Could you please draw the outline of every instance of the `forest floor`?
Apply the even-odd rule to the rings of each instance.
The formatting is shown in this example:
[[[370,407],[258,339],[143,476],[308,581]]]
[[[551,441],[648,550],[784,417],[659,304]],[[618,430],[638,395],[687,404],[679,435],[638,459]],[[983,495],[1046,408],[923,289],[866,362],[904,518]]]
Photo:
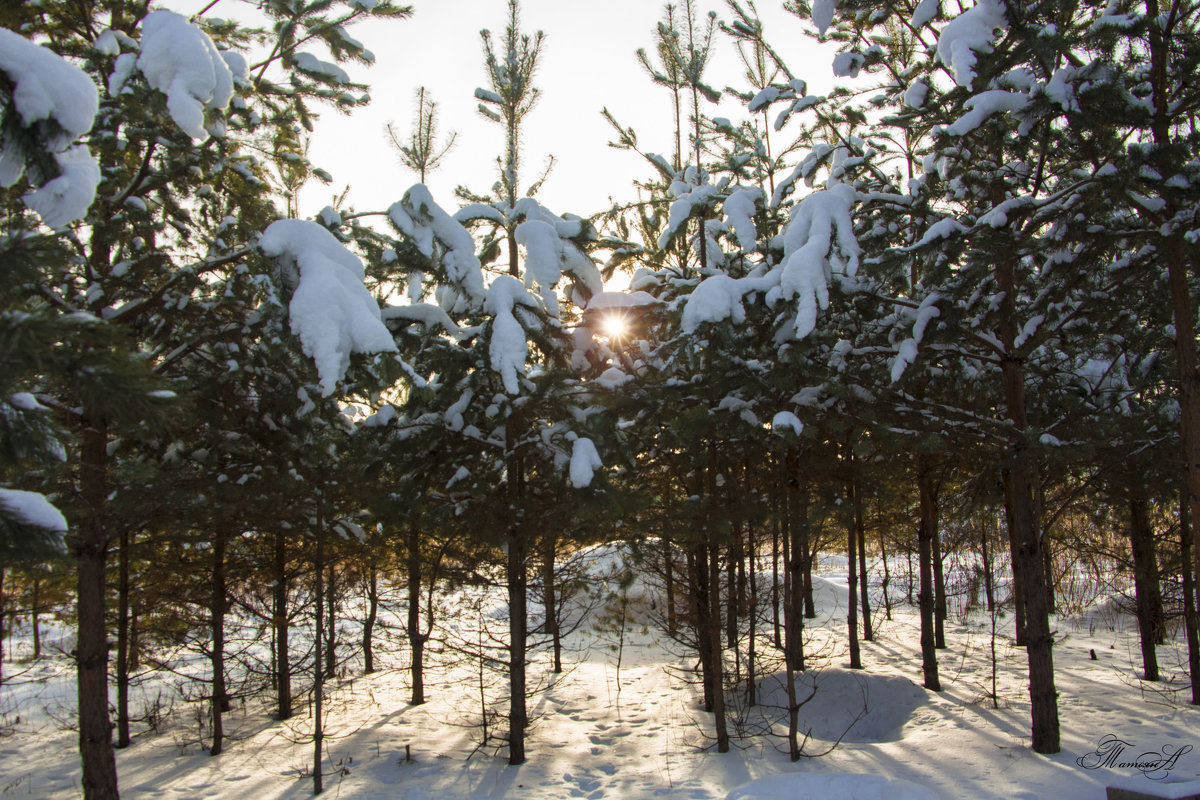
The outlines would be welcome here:
[[[408,673],[398,666],[340,682],[328,700],[325,796],[362,800],[456,800],[470,798],[678,798],[687,800],[814,798],[841,800],[918,800],[963,798],[1096,800],[1115,782],[1171,795],[1172,784],[1200,780],[1200,708],[1190,707],[1182,637],[1158,649],[1165,680],[1155,685],[1139,681],[1136,626],[1110,601],[1056,622],[1055,660],[1063,750],[1052,757],[1031,752],[1024,652],[1011,644],[1011,621],[999,618],[993,663],[991,614],[956,614],[946,627],[948,648],[939,652],[943,692],[922,689],[917,615],[909,606],[875,610],[875,641],[862,643],[863,671],[848,670],[845,640],[846,580],[844,560],[816,578],[817,619],[811,621],[806,646],[812,668],[802,680],[817,691],[802,711],[807,755],[826,754],[792,763],[779,736],[748,735],[723,755],[714,750],[711,716],[700,710],[692,663],[650,625],[627,624],[622,646],[613,631],[584,626],[570,637],[566,672],[550,678],[530,704],[535,718],[524,766],[507,766],[503,746],[480,746],[478,672],[465,665],[430,669],[426,705],[408,705]],[[272,720],[264,710],[237,708],[226,723],[236,737],[219,757],[208,757],[197,736],[201,704],[178,704],[185,710],[159,722],[158,734],[142,733],[116,757],[124,800],[171,798],[218,800],[297,800],[311,795],[311,718],[303,706],[288,724]],[[4,664],[7,683],[0,693],[0,797],[79,798],[77,738],[69,727],[75,689],[69,660],[61,655],[28,664]],[[771,727],[782,695],[776,678],[767,675],[760,683],[759,707],[734,711],[734,728],[749,734]],[[1149,774],[1119,764],[1179,752],[1178,759]],[[1127,743],[1115,765],[1096,765],[1108,735]],[[994,704],[991,692],[994,662],[997,690]]]

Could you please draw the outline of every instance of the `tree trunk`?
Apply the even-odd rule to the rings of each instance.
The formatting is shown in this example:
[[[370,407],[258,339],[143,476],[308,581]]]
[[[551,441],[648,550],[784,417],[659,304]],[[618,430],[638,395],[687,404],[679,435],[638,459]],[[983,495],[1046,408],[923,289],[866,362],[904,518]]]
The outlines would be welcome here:
[[[1183,231],[1176,227],[1160,245],[1167,272],[1174,324],[1182,450],[1185,466],[1187,505],[1190,520],[1200,520],[1200,368],[1198,364],[1196,338],[1196,307],[1190,289],[1189,261]],[[1178,89],[1170,74],[1169,63],[1171,45],[1158,23],[1149,27],[1152,98],[1154,109],[1152,132],[1157,151],[1169,159],[1172,139],[1171,133],[1172,95]],[[1192,525],[1192,550],[1194,574],[1200,579],[1200,524]],[[1179,210],[1172,197],[1167,196],[1165,206],[1159,216],[1165,220],[1173,220]],[[1147,19],[1156,20],[1160,17],[1158,0],[1146,0]]]
[[[1024,595],[1026,615],[1026,643],[1029,671],[1033,749],[1042,755],[1060,752],[1060,732],[1052,653],[1053,641],[1050,626],[1040,528],[1034,515],[1033,493],[1036,482],[1036,472],[1025,439],[1029,429],[1027,414],[1023,362],[1014,350],[1019,328],[1016,309],[1015,257],[1000,258],[994,267],[998,291],[1002,292],[1000,331],[1004,352],[1001,358],[1002,378],[1008,417],[1016,431],[1010,450],[1010,498],[1013,526],[1009,534],[1016,556],[1014,564],[1018,592]]]
[[[873,632],[869,596],[869,576],[867,563],[863,501],[861,494],[861,487],[856,487],[854,502],[855,527],[858,539],[857,543],[861,613],[863,624],[863,640],[868,641],[873,641]]]
[[[721,608],[720,595],[719,552],[716,544],[712,543],[709,558],[709,595],[710,603],[709,634],[713,656],[711,677],[713,700],[713,710],[718,753],[727,753],[730,745],[727,727],[724,688],[724,677],[721,644]]]
[[[372,552],[368,557],[366,581],[367,607],[367,613],[363,623],[363,634],[362,643],[364,663],[364,674],[368,675],[375,672],[373,648],[373,630],[377,620],[378,610],[378,571],[375,557]]]
[[[522,458],[513,454],[512,426],[510,420],[508,450],[509,509],[510,521],[506,535],[507,552],[506,577],[509,612],[509,670],[510,676],[509,743],[509,765],[520,765],[526,760],[525,739],[528,722],[526,701],[527,679],[526,670],[528,559],[522,500],[524,476]]]
[[[40,593],[41,585],[41,577],[34,577],[32,584],[31,623],[33,642],[33,659],[37,662],[41,657],[40,624],[39,620],[41,599]],[[3,579],[2,570],[0,570],[0,596],[2,596],[2,583]]]
[[[225,570],[226,538],[222,532],[218,532],[213,543],[212,562],[212,578],[210,604],[211,650],[210,658],[212,677],[211,717],[212,721],[212,743],[209,754],[217,757],[223,750],[223,712],[228,710],[227,692],[225,676],[225,634],[224,627],[227,603]]]
[[[1020,647],[1024,647],[1027,643],[1026,631],[1027,624],[1026,620],[1025,595],[1020,589],[1023,580],[1020,574],[1022,561],[1018,557],[1016,540],[1012,537],[1011,532],[1016,528],[1013,515],[1012,490],[1012,480],[1010,471],[1006,469],[1003,473],[1006,523],[1010,534],[1009,539],[1010,559],[1013,576],[1012,585],[1012,596],[1014,607],[1015,644]]]
[[[109,712],[107,674],[108,646],[105,613],[105,588],[108,543],[105,530],[108,431],[107,423],[85,416],[81,445],[79,473],[81,513],[77,526],[76,554],[78,561],[78,627],[76,652],[79,735],[82,769],[81,781],[85,800],[118,800],[117,776]]]
[[[675,591],[675,584],[671,543],[666,533],[666,522],[663,526],[663,535],[661,539],[662,553],[664,564],[664,572],[666,603],[666,611],[668,634],[671,638],[675,638],[677,634],[677,617]]]
[[[936,525],[932,528],[930,544],[931,548],[931,562],[934,596],[934,646],[938,649],[946,649],[945,632],[945,623],[948,611],[944,572],[944,556],[941,545],[940,526]]]
[[[323,760],[322,756],[324,732],[323,727],[323,690],[325,671],[322,662],[322,654],[324,611],[323,607],[325,587],[323,585],[325,562],[324,546],[325,542],[324,527],[321,499],[317,499],[318,507],[315,532],[316,538],[314,569],[314,588],[315,607],[314,618],[315,622],[313,654],[313,708],[314,712],[313,733],[313,795],[320,795],[323,790]]]
[[[1191,704],[1200,706],[1200,622],[1198,618],[1196,598],[1196,576],[1193,571],[1191,531],[1189,529],[1189,519],[1186,498],[1181,495],[1179,536],[1180,540],[1182,578],[1184,597],[1185,630],[1188,648],[1189,673],[1191,681]]]
[[[725,628],[726,648],[736,653],[738,649],[738,626],[740,614],[739,605],[741,598],[741,583],[738,573],[741,560],[740,533],[736,524],[732,526],[729,550],[726,561],[726,590],[727,594]]]
[[[290,670],[289,639],[287,561],[287,546],[285,534],[279,530],[274,533],[273,574],[273,597],[272,620],[274,628],[275,650],[275,668],[274,672],[276,694],[277,716],[280,721],[290,719],[292,715],[291,674]]]
[[[1156,623],[1154,594],[1158,588],[1158,570],[1155,554],[1153,532],[1149,518],[1149,503],[1145,496],[1131,491],[1128,502],[1130,517],[1130,532],[1135,592],[1135,605],[1143,665],[1143,679],[1154,683],[1159,680],[1159,670],[1155,645],[1159,637]],[[1157,601],[1161,608],[1161,595]]]
[[[692,600],[694,609],[693,620],[698,658],[700,662],[703,692],[703,707],[706,712],[712,712],[715,707],[715,700],[712,689],[712,674],[714,670],[714,656],[712,642],[709,632],[710,603],[709,596],[712,590],[709,581],[707,545],[702,541],[695,545],[695,552],[689,557],[689,567],[692,573]]]
[[[757,618],[758,604],[756,566],[757,543],[751,526],[747,526],[747,549],[749,553],[750,565],[747,576],[743,571],[743,576],[747,583],[747,611],[746,615],[748,624],[747,675],[747,705],[751,707],[757,705],[756,668],[756,654]]]
[[[934,632],[934,609],[932,563],[932,542],[938,525],[936,496],[932,470],[924,458],[919,456],[917,460],[917,476],[919,499],[920,519],[918,531],[918,565],[919,577],[918,602],[920,614],[920,638],[924,684],[925,688],[934,691],[941,691]]]
[[[410,675],[411,679],[411,705],[421,705],[426,702],[423,677],[423,653],[427,636],[420,628],[421,572],[420,538],[418,527],[415,523],[409,523],[406,532],[406,558],[408,578],[407,593],[407,618],[406,631],[410,641],[411,653]]]
[[[987,611],[991,614],[995,609],[993,571],[992,559],[988,547],[988,525],[985,519],[980,521],[981,538],[981,557],[983,569],[983,577]]]
[[[116,706],[117,720],[117,748],[127,748],[131,742],[128,696],[130,679],[129,668],[130,559],[131,536],[128,529],[122,529],[118,557],[118,602],[116,676],[117,700]]]
[[[805,540],[807,519],[797,513],[801,507],[797,472],[790,471],[788,483],[788,513],[784,539],[785,581],[784,604],[784,650],[786,689],[788,701],[788,735],[790,759],[795,763],[801,756],[799,733],[799,701],[796,689],[796,673],[805,670],[804,643],[804,574],[807,545]]]
[[[886,538],[881,532],[880,541],[881,560],[883,571],[883,576],[881,585],[882,595],[885,612],[885,618],[890,622],[892,618],[892,602],[889,595],[890,584],[891,578],[888,552],[886,548]]]
[[[847,573],[848,589],[847,626],[849,653],[851,669],[862,669],[858,632],[858,591],[857,550],[858,534],[856,529],[857,517],[851,510],[847,527],[847,548],[848,552]],[[847,498],[852,509],[857,505],[856,488],[853,477],[847,487]]]
[[[541,538],[542,548],[540,562],[543,587],[543,601],[545,616],[545,633],[551,637],[552,647],[553,673],[558,674],[562,672],[562,649],[555,583],[555,566],[557,543],[557,537],[554,531],[548,529]]]

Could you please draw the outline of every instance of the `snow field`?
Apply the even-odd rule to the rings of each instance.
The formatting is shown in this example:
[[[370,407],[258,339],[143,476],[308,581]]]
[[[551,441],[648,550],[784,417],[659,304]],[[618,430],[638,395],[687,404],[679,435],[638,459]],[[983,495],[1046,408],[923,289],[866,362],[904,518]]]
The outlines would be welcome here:
[[[1097,799],[1112,780],[1151,782],[1133,769],[1082,769],[1075,760],[1094,751],[1101,737],[1112,732],[1147,749],[1200,744],[1200,713],[1170,691],[1187,686],[1184,648],[1176,639],[1159,650],[1166,680],[1159,687],[1136,680],[1136,629],[1110,599],[1081,616],[1058,619],[1055,655],[1063,730],[1063,753],[1040,757],[1028,748],[1028,705],[1024,652],[1011,644],[1011,619],[996,619],[997,708],[991,703],[991,616],[981,611],[950,615],[946,630],[949,647],[938,654],[944,692],[931,694],[921,687],[916,609],[898,605],[886,620],[876,584],[872,585],[876,641],[863,644],[864,671],[847,670],[845,556],[824,557],[815,578],[817,618],[809,621],[806,648],[812,667],[800,680],[817,691],[801,711],[808,755],[842,742],[825,756],[789,763],[782,738],[749,737],[724,756],[711,749],[711,717],[699,708],[694,664],[649,623],[662,608],[653,586],[639,579],[626,589],[629,603],[619,675],[612,603],[595,605],[583,596],[577,609],[587,617],[567,642],[565,673],[548,675],[544,651],[535,658],[530,681],[543,689],[531,701],[530,761],[519,767],[506,766],[500,740],[480,748],[478,670],[447,648],[430,649],[426,705],[409,706],[406,658],[401,651],[373,676],[350,674],[331,690],[327,706],[326,794],[363,800],[490,798],[670,798],[750,800],[805,798],[924,800],[935,797]],[[157,737],[143,732],[117,757],[123,798],[285,799],[310,797],[311,721],[301,699],[294,720],[280,724],[253,703],[228,715],[235,739],[218,759],[207,757],[196,737],[198,705],[175,702],[174,717]],[[58,800],[79,797],[75,736],[63,727],[73,709],[73,674],[61,655],[32,664],[4,664],[6,679],[29,669],[0,692],[0,714],[6,734],[0,741],[0,793]],[[502,589],[464,589],[446,600],[471,610],[443,617],[441,635],[455,634],[464,642],[479,634],[479,621],[501,630],[507,623]],[[742,689],[730,690],[732,729],[781,731],[780,684],[772,673],[760,679],[760,707],[746,708]],[[589,580],[597,600],[615,599],[622,547],[605,545],[590,552]],[[1171,780],[1200,778],[1200,756],[1182,756]],[[902,598],[903,561],[893,561],[893,599]],[[483,689],[491,698],[502,695],[506,686],[490,673]],[[761,626],[760,652],[770,657],[770,621]],[[352,640],[358,626],[349,618],[343,636]],[[542,611],[531,603],[531,629]]]

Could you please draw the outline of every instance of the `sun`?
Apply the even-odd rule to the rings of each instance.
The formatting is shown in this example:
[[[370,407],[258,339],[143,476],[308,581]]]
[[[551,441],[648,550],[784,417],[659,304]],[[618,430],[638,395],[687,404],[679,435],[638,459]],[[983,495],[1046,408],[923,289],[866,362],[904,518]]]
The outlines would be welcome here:
[[[624,337],[629,331],[628,321],[623,315],[617,314],[609,314],[602,317],[600,324],[602,332],[611,339],[616,339]]]

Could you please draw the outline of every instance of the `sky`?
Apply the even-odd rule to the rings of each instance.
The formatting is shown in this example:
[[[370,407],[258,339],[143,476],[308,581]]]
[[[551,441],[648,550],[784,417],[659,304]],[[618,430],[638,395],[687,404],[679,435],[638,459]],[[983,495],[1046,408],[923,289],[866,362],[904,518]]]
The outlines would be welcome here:
[[[426,178],[436,201],[452,210],[459,205],[452,192],[459,184],[483,195],[497,179],[496,157],[503,147],[503,130],[479,116],[473,90],[487,86],[479,31],[485,28],[502,37],[507,15],[507,0],[413,0],[414,13],[408,20],[361,24],[348,31],[377,56],[373,67],[351,67],[352,78],[371,84],[372,104],[346,117],[328,109],[317,123],[309,158],[334,176],[332,186],[313,182],[301,193],[301,213],[312,216],[349,185],[348,203],[358,211],[383,211],[419,178],[402,165],[387,139],[385,127],[390,121],[403,137],[411,131],[415,89],[424,85],[438,105],[440,138],[457,131],[457,142],[440,169]],[[637,199],[632,181],[651,177],[650,166],[637,154],[608,147],[615,134],[600,114],[603,107],[638,132],[640,148],[670,157],[672,114],[668,91],[653,85],[634,57],[638,47],[653,50],[653,35],[665,4],[644,0],[522,0],[521,27],[525,32],[544,31],[546,38],[535,82],[543,94],[525,125],[523,188],[540,175],[552,153],[556,163],[537,199],[555,213],[595,214],[609,207],[611,199],[627,202]],[[821,93],[831,85],[833,48],[819,48],[803,32],[808,23],[782,10],[782,0],[760,0],[758,9],[770,41],[797,75],[808,80],[810,92]],[[731,40],[718,32],[714,40],[714,58],[705,77],[716,89],[732,85],[744,91],[742,69]],[[737,120],[746,116],[736,103],[709,106],[710,114]],[[727,19],[724,2],[697,3],[700,15],[712,10]]]

